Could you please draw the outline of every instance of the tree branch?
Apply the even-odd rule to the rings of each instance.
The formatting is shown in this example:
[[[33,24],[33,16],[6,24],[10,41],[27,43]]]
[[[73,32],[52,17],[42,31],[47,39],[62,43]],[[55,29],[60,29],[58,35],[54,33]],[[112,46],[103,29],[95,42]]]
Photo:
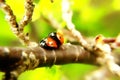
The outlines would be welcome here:
[[[14,15],[12,10],[11,10],[10,6],[5,3],[5,0],[0,0],[0,7],[2,8],[6,15],[6,20],[10,23],[12,32],[17,35],[18,33],[18,24],[16,20],[16,16]]]
[[[34,10],[33,0],[25,0],[25,13],[23,19],[18,23],[20,24],[17,23],[16,18],[16,17],[13,13],[12,8],[11,10],[10,6],[5,3],[5,0],[0,0],[0,7],[3,9],[6,14],[6,18],[8,21],[10,23],[12,32],[17,36],[23,45],[26,45],[24,44],[29,45],[29,43],[30,43],[28,34],[24,34],[23,31],[24,27],[32,20],[33,9]]]
[[[87,49],[85,50],[91,50],[88,43],[86,41],[78,30],[75,29],[75,26],[72,21],[72,15],[73,13],[70,7],[70,0],[62,0],[62,17],[63,19],[66,23],[68,29],[72,34],[74,38],[78,41],[79,41],[79,43],[83,46],[85,46],[83,47]]]
[[[24,44],[29,45],[29,43],[30,43],[28,34],[25,35],[23,32],[25,26],[32,20],[32,16],[34,8],[33,0],[26,0],[24,6],[25,4],[25,13],[22,19],[19,23],[19,33],[18,37],[21,38],[21,42]]]
[[[3,65],[0,65],[0,69],[3,71],[7,71],[5,70],[8,69],[12,71],[13,70],[19,66],[24,65],[25,65],[27,69],[31,69],[37,67],[38,65],[41,66],[46,66],[46,65],[50,66],[54,64],[58,64],[75,63],[84,63],[95,64],[95,59],[96,59],[94,54],[92,54],[85,50],[83,47],[69,44],[68,44],[61,46],[60,49],[54,50],[46,50],[40,47],[34,47],[30,48],[32,47],[27,48],[17,47],[0,47],[0,64],[1,64]],[[28,63],[24,63],[27,61],[28,61]],[[36,62],[38,63],[35,63]]]
[[[26,70],[33,69],[37,67],[44,66],[52,66],[53,64],[57,64],[57,65],[61,64],[74,63],[83,63],[92,64],[96,64],[95,59],[96,59],[95,55],[90,53],[86,51],[83,47],[74,45],[67,44],[62,46],[61,45],[60,49],[54,50],[46,50],[40,47],[31,47],[27,48],[15,47],[8,47],[10,48],[4,47],[0,47],[0,70],[6,72],[6,73],[10,72],[11,74],[11,76],[13,76],[17,78],[17,76],[21,73]]]
[[[120,67],[117,63],[116,65],[115,59],[117,58],[118,62],[120,62],[119,59],[119,57],[115,57],[111,54],[115,53],[112,51],[120,46],[120,34],[117,38],[111,39],[107,39],[101,35],[98,35],[95,39],[95,41],[90,44],[84,39],[80,32],[79,32],[75,29],[75,25],[72,22],[72,12],[70,8],[70,5],[69,0],[63,0],[62,5],[62,11],[63,19],[66,23],[68,29],[76,40],[81,44],[81,46],[77,45],[66,44],[61,46],[59,49],[53,50],[46,50],[38,46],[39,45],[35,42],[30,42],[29,40],[29,36],[24,34],[23,31],[24,26],[28,24],[31,19],[33,11],[34,6],[33,4],[33,0],[26,0],[25,5],[25,15],[18,25],[16,21],[16,18],[13,13],[10,7],[5,2],[5,0],[0,0],[0,7],[5,11],[7,18],[8,22],[11,24],[13,33],[15,33],[18,38],[20,38],[20,41],[28,45],[26,46],[28,47],[0,47],[0,70],[4,72],[5,72],[5,76],[4,80],[16,80],[20,73],[21,73],[26,70],[33,69],[37,67],[46,66],[52,66],[53,64],[60,65],[58,64],[77,63],[83,63],[87,64],[100,65],[107,68],[106,72],[104,72],[104,70],[106,68],[102,68],[94,73],[102,73],[106,74],[110,72],[119,76],[120,76]],[[51,21],[52,25],[56,24],[56,22],[52,23]]]

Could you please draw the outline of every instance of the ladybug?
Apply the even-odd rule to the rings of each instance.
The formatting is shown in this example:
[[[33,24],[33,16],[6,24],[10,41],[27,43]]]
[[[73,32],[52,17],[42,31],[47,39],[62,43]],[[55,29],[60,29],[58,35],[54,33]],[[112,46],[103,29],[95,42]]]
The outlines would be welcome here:
[[[49,34],[48,37],[47,37],[40,42],[40,46],[46,49],[57,49],[64,43],[64,39],[62,34],[58,32],[53,32]]]

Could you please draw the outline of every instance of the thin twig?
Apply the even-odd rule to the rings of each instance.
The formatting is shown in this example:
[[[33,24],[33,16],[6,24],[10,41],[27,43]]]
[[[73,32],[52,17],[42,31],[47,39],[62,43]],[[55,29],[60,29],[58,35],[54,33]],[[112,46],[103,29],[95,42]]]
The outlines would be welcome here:
[[[114,58],[111,54],[112,54],[112,50],[110,45],[104,42],[109,40],[105,40],[102,36],[97,36],[94,45],[93,43],[94,47],[94,48],[87,43],[86,40],[84,40],[80,32],[78,32],[75,28],[75,26],[72,22],[72,10],[70,8],[70,0],[62,0],[62,13],[63,19],[66,23],[67,27],[73,35],[86,50],[91,51],[96,54],[98,63],[103,66],[104,66],[106,65],[108,69],[109,69],[111,73],[116,74],[119,76],[120,76],[120,66],[116,64]]]
[[[0,7],[2,8],[6,15],[6,20],[8,20],[9,24],[10,22],[12,32],[16,35],[18,35],[18,25],[16,21],[16,17],[13,13],[13,12],[10,7],[10,6],[5,3],[5,0],[0,0]]]
[[[98,56],[97,59],[98,63],[102,65],[103,66],[107,67],[108,70],[115,75],[120,76],[120,67],[117,63],[116,65],[115,59],[112,54],[114,54],[112,51],[112,49],[110,45],[106,43],[105,44],[105,40],[109,40],[107,39],[103,39],[105,38],[101,35],[98,35],[95,40],[94,53]],[[113,40],[112,42],[114,42]]]
[[[1,0],[0,2],[0,6],[4,11],[6,14],[6,18],[8,21],[10,23],[12,32],[18,37],[23,45],[26,45],[24,44],[29,45],[30,44],[28,32],[27,34],[24,34],[23,30],[26,25],[31,21],[34,7],[33,2],[33,0],[26,0],[25,3],[25,13],[23,18],[18,25],[17,21],[16,23],[16,18],[14,14],[13,13],[12,8],[11,10],[10,6],[5,3],[5,0]]]
[[[76,41],[80,41],[79,42],[83,47],[84,45],[84,48],[88,49],[86,50],[91,50],[89,47],[88,43],[86,41],[82,36],[80,32],[75,29],[75,25],[72,23],[72,15],[73,13],[71,9],[70,8],[70,0],[62,0],[62,17],[63,19],[66,23],[67,27],[75,38],[78,40]]]
[[[32,20],[32,16],[34,8],[33,0],[26,0],[25,3],[25,13],[23,18],[19,23],[19,33],[18,37],[21,38],[22,42],[25,44],[29,45],[30,41],[29,40],[29,35],[27,34],[26,36],[23,32],[23,30],[26,25]]]

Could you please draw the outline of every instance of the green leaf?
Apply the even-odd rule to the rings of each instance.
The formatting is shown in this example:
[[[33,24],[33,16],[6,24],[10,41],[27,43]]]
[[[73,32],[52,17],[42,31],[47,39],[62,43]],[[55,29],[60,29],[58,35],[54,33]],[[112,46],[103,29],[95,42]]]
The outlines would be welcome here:
[[[60,80],[61,73],[58,66],[54,66],[50,68],[51,67],[48,67],[37,68],[34,70],[30,70],[25,72],[19,76],[18,80]]]

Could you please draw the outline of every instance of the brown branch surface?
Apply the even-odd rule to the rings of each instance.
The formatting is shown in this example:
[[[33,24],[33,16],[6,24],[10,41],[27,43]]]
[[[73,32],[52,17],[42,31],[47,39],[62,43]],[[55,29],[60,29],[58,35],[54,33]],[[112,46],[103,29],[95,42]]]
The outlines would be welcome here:
[[[60,49],[54,50],[46,50],[40,47],[34,47],[30,48],[32,47],[27,48],[17,47],[8,47],[10,48],[4,47],[0,47],[0,70],[4,72],[10,72],[11,76],[17,77],[19,74],[26,70],[33,69],[37,67],[44,66],[52,66],[53,64],[57,64],[57,65],[61,64],[74,63],[80,63],[95,64],[96,58],[93,54],[91,54],[84,49],[83,47],[74,45],[67,44],[62,46],[61,45]]]
[[[92,54],[91,54],[85,50],[84,49],[83,47],[74,45],[67,44],[62,46],[61,45],[60,49],[54,50],[46,50],[40,47],[27,48],[17,47],[0,47],[0,64],[1,64],[3,65],[0,65],[0,69],[3,71],[6,71],[6,69],[12,70],[11,71],[16,69],[17,68],[19,67],[17,66],[24,66],[22,65],[26,66],[27,69],[31,69],[37,67],[38,65],[41,66],[46,66],[46,65],[50,66],[54,64],[58,64],[75,63],[87,63],[92,64],[96,62],[94,62],[95,60],[95,56]],[[39,63],[36,63],[37,62]]]

